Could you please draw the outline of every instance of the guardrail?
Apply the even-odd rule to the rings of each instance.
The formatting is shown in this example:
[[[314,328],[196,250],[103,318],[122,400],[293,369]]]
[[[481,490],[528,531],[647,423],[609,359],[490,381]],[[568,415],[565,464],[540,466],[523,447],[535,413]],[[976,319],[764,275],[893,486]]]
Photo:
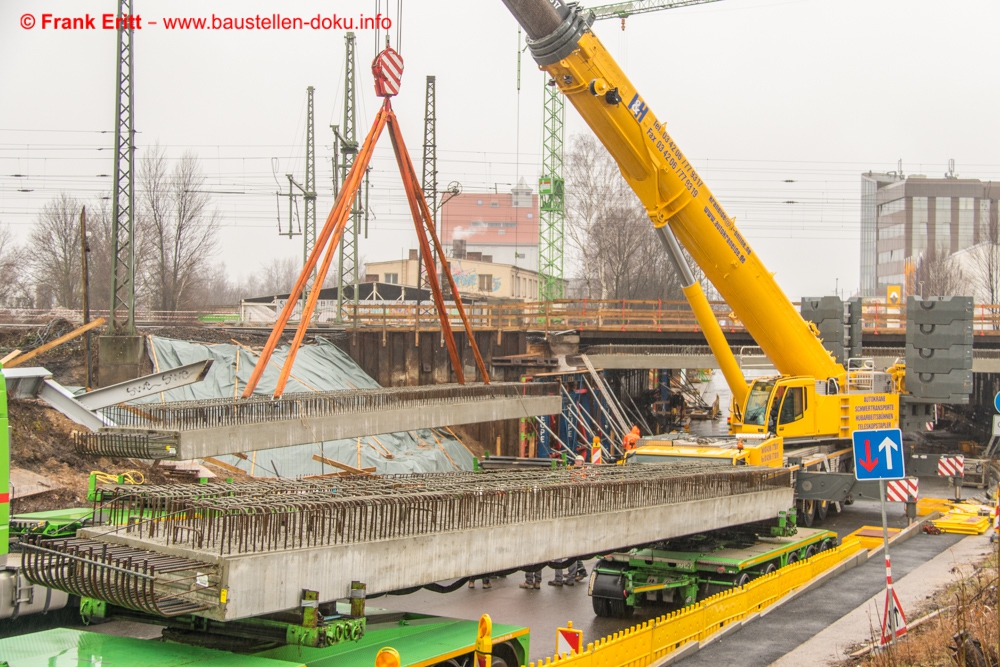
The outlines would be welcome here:
[[[137,310],[135,314],[136,323],[140,325],[191,325],[227,323],[239,322],[240,318],[238,307],[233,307],[229,313],[223,308],[208,313],[199,311],[161,311]],[[83,322],[82,310],[60,309],[0,308],[0,324],[15,324],[32,325],[45,324],[59,317],[73,322]],[[94,321],[100,317],[109,318],[109,310],[90,310],[90,321]]]
[[[687,301],[649,300],[581,300],[479,304],[465,304],[473,328],[481,330],[558,332],[563,331],[658,332],[701,331]],[[390,330],[435,331],[439,329],[439,319],[431,303],[360,302],[357,306],[345,303],[338,319],[335,305],[319,306],[314,315],[314,324],[321,327]],[[266,329],[273,325],[281,304],[244,302],[230,313],[221,308],[209,313],[197,311],[136,311],[136,323],[147,325],[234,325]],[[876,299],[866,299],[863,303],[863,330],[867,333],[904,333],[906,326],[906,306],[890,307]],[[0,324],[42,324],[60,316],[73,321],[82,321],[81,311],[63,310],[0,309]],[[977,335],[1000,335],[1000,304],[976,304],[974,311],[974,329]],[[722,328],[729,333],[744,332],[744,326],[724,301],[712,301],[711,306]],[[461,322],[456,309],[448,307],[448,315],[453,325],[460,326]],[[107,311],[92,311],[92,319],[105,315]]]
[[[645,622],[587,645],[586,649],[576,654],[564,654],[530,663],[528,667],[541,667],[555,664],[568,667],[599,667],[607,665],[648,665],[693,642],[703,641],[729,626],[776,603],[791,592],[852,557],[862,550],[861,542],[856,538],[846,538],[841,546],[818,554],[804,561],[790,565],[754,580],[742,587],[723,592],[680,610]]]

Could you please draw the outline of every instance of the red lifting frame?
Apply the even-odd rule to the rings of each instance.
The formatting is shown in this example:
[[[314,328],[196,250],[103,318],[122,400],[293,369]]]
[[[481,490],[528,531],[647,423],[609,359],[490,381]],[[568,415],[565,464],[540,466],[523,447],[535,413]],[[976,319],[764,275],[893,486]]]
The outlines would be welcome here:
[[[249,399],[258,384],[303,291],[322,254],[326,251],[303,310],[294,338],[281,370],[274,394],[275,399],[281,396],[291,372],[297,351],[301,345],[316,305],[320,291],[340,242],[351,211],[351,207],[382,130],[388,125],[391,139],[414,223],[443,335],[458,382],[465,384],[464,372],[434,264],[431,243],[438,257],[444,258],[444,254],[416,173],[405,146],[400,128],[389,99],[397,91],[403,62],[396,52],[388,48],[377,56],[372,66],[377,90],[384,100],[331,211],[273,329],[242,395]],[[480,374],[485,384],[489,382],[489,376],[447,261],[441,261],[442,269],[452,293],[456,309],[461,319]]]

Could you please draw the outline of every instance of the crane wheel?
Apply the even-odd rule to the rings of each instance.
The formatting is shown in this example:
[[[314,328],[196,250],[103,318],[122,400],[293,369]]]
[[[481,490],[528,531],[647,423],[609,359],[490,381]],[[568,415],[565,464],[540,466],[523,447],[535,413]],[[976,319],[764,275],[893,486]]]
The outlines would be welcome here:
[[[800,505],[797,517],[798,523],[806,527],[811,527],[815,521],[817,506],[817,501],[813,500],[800,500],[798,505]]]

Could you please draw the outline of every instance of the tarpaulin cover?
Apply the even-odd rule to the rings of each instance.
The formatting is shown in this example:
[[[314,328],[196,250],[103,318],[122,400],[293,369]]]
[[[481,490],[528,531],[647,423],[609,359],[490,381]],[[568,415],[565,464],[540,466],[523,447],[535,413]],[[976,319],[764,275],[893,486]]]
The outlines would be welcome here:
[[[277,476],[288,477],[336,472],[335,468],[312,459],[316,454],[356,467],[375,467],[378,473],[436,472],[472,469],[472,454],[445,429],[413,431],[247,452],[247,460],[233,455],[216,458],[258,476]],[[162,402],[239,396],[245,388],[259,356],[246,348],[232,344],[204,344],[150,336],[149,353],[157,372],[212,358],[213,366],[203,381],[144,398],[142,402]],[[299,348],[285,393],[329,391],[380,387],[347,354],[325,339],[317,338],[315,343]],[[254,393],[271,396],[288,349],[286,345],[277,348]]]

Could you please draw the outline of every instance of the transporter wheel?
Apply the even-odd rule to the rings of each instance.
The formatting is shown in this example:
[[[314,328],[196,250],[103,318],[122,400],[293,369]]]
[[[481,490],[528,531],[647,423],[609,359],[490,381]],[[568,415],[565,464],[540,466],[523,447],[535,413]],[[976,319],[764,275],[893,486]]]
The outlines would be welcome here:
[[[807,559],[815,555],[819,552],[819,548],[816,544],[812,544],[807,547],[805,551],[804,558]]]
[[[798,502],[800,506],[797,519],[799,524],[810,528],[814,523],[815,519],[817,502],[814,500],[802,500]]]
[[[819,521],[822,521],[826,519],[829,513],[831,502],[823,500],[825,501],[818,501],[817,506],[817,510],[816,514]]]
[[[592,603],[595,613],[599,616],[622,618],[627,618],[631,616],[634,607],[625,603],[626,593],[626,572],[630,568],[625,564],[619,563],[605,564],[598,564],[602,569],[598,570],[596,564],[594,569],[591,591]]]
[[[595,615],[603,618],[607,618],[612,616],[611,612],[610,601],[609,599],[600,597],[592,597],[592,604]]]
[[[793,551],[795,552],[790,553],[787,558],[786,565],[791,565],[799,561],[800,559],[798,551]]]
[[[778,569],[778,565],[772,561],[767,564],[761,572],[761,576],[773,573]]]
[[[751,575],[747,572],[742,572],[736,575],[735,574],[733,585],[736,588],[744,586],[751,581]]]
[[[608,600],[612,617],[616,618],[625,619],[631,618],[634,611],[634,607],[626,603],[624,599],[620,600],[612,600]]]
[[[834,539],[827,538],[820,542],[819,547],[819,551],[826,551],[830,549],[836,547]]]
[[[492,650],[492,664],[498,667],[517,667],[520,663],[517,653],[512,645],[508,641],[494,646]]]

